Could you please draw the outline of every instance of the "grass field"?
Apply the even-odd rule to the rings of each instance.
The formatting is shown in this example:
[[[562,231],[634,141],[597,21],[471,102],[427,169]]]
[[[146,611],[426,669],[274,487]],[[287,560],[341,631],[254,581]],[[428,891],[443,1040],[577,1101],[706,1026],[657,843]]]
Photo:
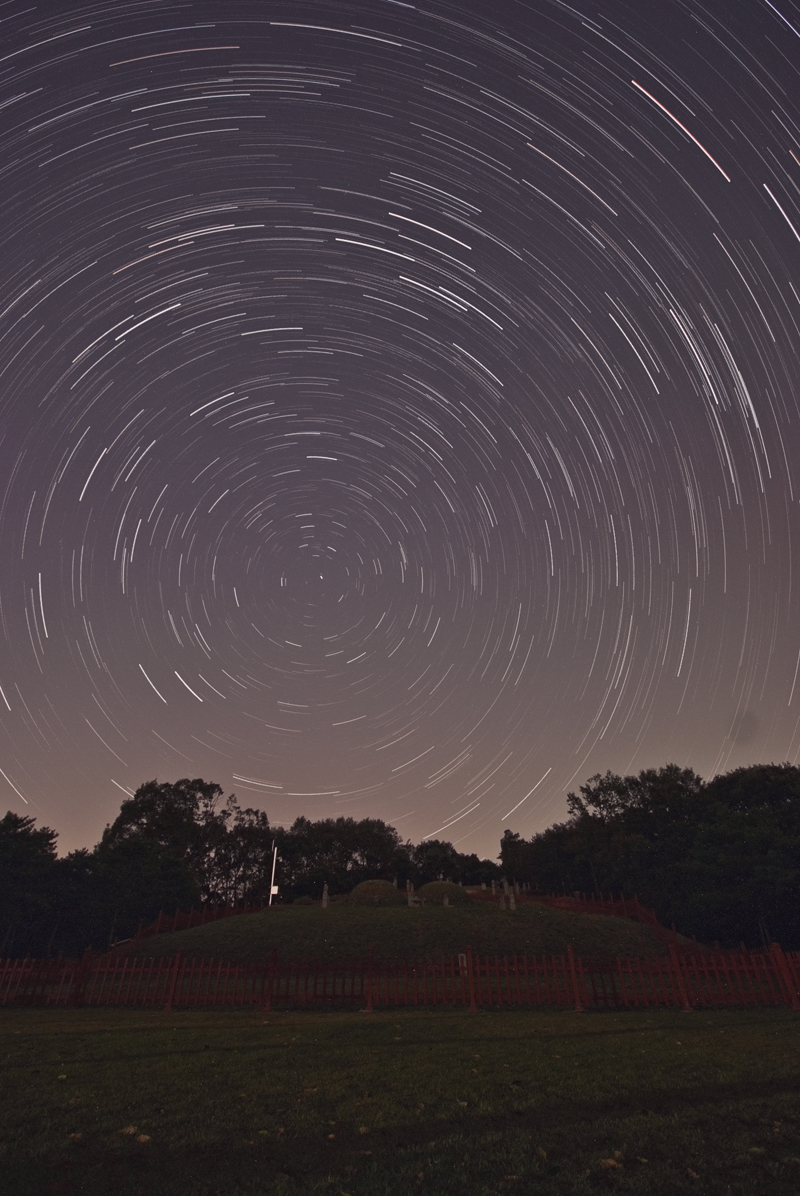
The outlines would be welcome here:
[[[374,908],[337,903],[324,910],[321,906],[278,906],[262,913],[237,916],[172,934],[162,934],[144,941],[138,949],[140,955],[172,955],[180,947],[187,956],[222,958],[236,962],[261,961],[275,948],[283,957],[362,957],[372,945],[377,958],[409,959],[458,953],[468,945],[481,954],[562,954],[570,942],[576,953],[587,956],[643,956],[667,953],[668,947],[644,924],[622,918],[571,913],[532,903],[520,904],[514,914],[493,903],[475,901],[468,906]]]
[[[794,1196],[800,1189],[800,1017],[785,1010],[642,1014],[397,1012],[368,1014],[142,1013],[120,1010],[6,1010],[0,1011],[2,1070],[0,1089],[0,1187],[16,1196],[232,1196],[244,1193],[280,1196],[503,1196],[566,1196],[610,1192],[645,1196],[692,1193],[731,1196]]]

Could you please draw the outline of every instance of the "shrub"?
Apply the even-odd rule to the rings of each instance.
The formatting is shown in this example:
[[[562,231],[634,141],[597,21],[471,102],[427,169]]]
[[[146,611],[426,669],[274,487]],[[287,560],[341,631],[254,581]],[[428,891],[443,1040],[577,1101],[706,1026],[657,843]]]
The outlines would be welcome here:
[[[353,889],[349,896],[349,901],[355,904],[382,906],[399,906],[407,903],[407,898],[390,882],[383,880],[371,880],[362,882]]]
[[[448,881],[434,881],[423,885],[417,892],[417,897],[428,904],[443,905],[445,896],[449,899],[449,905],[466,904],[472,902],[472,897],[460,886]]]
[[[313,898],[307,895],[304,895],[294,899],[292,903],[293,905],[312,906],[316,904]]]

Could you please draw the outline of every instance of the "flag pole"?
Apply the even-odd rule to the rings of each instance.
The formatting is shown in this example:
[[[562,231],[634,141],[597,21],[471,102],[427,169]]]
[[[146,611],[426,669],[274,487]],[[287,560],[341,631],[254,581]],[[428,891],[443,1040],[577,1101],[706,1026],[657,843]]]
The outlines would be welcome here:
[[[277,890],[275,884],[275,876],[277,860],[277,847],[275,842],[273,840],[273,857],[269,900],[268,905],[272,906],[273,897]]]

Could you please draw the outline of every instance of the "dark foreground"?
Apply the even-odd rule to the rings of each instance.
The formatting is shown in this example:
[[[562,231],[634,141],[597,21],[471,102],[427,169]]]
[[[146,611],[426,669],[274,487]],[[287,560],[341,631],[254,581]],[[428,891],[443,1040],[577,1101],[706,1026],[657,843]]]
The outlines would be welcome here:
[[[21,1195],[226,1196],[247,1192],[280,1196],[457,1196],[517,1193],[527,1196],[575,1196],[612,1191],[635,1194],[712,1193],[727,1196],[776,1196],[800,1192],[800,1015],[787,1010],[586,1014],[541,1012],[281,1014],[8,1009],[0,1012],[0,1173],[4,1190]]]

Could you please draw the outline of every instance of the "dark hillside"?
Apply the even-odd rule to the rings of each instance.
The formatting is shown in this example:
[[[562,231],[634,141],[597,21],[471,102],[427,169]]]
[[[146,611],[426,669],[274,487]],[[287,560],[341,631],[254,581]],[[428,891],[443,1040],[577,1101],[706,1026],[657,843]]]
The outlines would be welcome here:
[[[522,903],[514,913],[488,902],[475,902],[467,906],[375,908],[334,903],[327,910],[319,906],[276,906],[262,913],[242,915],[179,932],[163,934],[146,940],[136,949],[136,954],[149,956],[170,955],[180,948],[187,956],[219,958],[239,962],[263,960],[274,948],[284,957],[359,957],[373,945],[376,958],[409,958],[455,954],[469,945],[480,954],[562,954],[569,943],[581,955],[607,957],[661,955],[669,950],[646,925],[622,918],[572,913],[533,903]]]

